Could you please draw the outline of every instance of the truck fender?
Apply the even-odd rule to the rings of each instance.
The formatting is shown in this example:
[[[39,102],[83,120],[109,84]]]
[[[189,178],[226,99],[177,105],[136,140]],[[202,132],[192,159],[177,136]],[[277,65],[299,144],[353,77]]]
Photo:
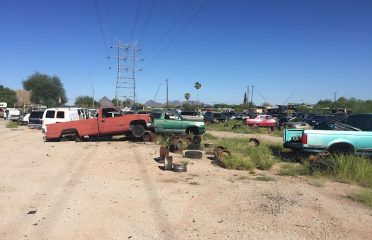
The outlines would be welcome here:
[[[355,152],[355,148],[353,144],[353,143],[348,140],[344,139],[336,139],[334,140],[328,144],[327,149],[329,152],[334,153],[353,153]]]

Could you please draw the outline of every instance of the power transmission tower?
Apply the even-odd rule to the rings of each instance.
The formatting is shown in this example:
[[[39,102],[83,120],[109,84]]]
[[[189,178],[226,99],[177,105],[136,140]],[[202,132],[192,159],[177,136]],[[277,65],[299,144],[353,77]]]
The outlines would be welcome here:
[[[131,43],[128,44],[117,41],[117,43],[111,48],[117,48],[117,55],[113,58],[117,58],[117,73],[115,93],[116,102],[116,106],[120,105],[119,104],[119,100],[122,99],[124,100],[129,99],[133,101],[132,106],[135,106],[137,94],[136,93],[136,74],[138,71],[142,71],[142,69],[137,68],[137,61],[143,61],[143,59],[137,57],[137,52],[141,51],[142,49],[136,47],[136,45]]]

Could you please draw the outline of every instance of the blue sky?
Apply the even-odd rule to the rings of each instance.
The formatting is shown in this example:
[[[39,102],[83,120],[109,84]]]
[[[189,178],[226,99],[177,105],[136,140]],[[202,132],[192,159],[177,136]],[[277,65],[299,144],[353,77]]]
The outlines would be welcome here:
[[[153,99],[160,85],[160,89],[156,101],[165,102],[165,79],[169,78],[169,96],[171,100],[182,100],[186,92],[191,93],[191,99],[196,100],[195,81],[201,81],[200,100],[207,103],[242,103],[245,88],[249,85],[255,85],[254,102],[260,104],[265,100],[275,104],[282,104],[290,96],[289,102],[301,102],[314,103],[321,99],[332,99],[335,91],[340,96],[371,99],[372,83],[372,0],[215,0],[81,0],[51,1],[1,0],[0,5],[0,84],[15,89],[22,89],[22,82],[35,71],[60,76],[71,104],[76,96],[92,94],[90,81],[92,81],[97,99],[105,95],[112,98],[115,94],[116,71],[108,67],[115,67],[115,60],[106,58],[116,54],[110,47],[118,40],[125,42],[136,41],[142,50],[139,54],[145,61],[139,65],[144,70],[137,74],[137,95],[140,102]],[[102,20],[101,32],[95,2]],[[206,7],[196,14],[206,2]],[[147,16],[149,25],[145,28]]]

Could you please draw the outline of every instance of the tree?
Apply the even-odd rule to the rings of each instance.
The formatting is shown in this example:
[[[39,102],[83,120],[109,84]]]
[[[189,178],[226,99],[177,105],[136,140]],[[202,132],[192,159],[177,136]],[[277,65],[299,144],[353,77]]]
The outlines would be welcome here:
[[[185,95],[184,96],[187,101],[189,100],[191,96],[190,93],[185,93]]]
[[[75,106],[85,108],[95,108],[99,106],[99,103],[91,98],[93,97],[87,96],[78,96],[75,101]],[[94,101],[94,105],[93,102],[93,100]]]
[[[243,104],[247,104],[248,102],[247,95],[245,91],[244,96]]]
[[[119,107],[122,105],[122,101],[120,99],[114,98],[113,97],[112,102],[114,105],[114,106]]]
[[[28,77],[27,81],[23,81],[23,86],[25,90],[31,91],[31,101],[38,104],[43,104],[51,107],[64,104],[68,101],[65,92],[65,90],[62,84],[60,79],[56,76],[51,76],[37,72]]]
[[[0,102],[6,102],[9,106],[13,106],[17,103],[17,99],[15,91],[12,90],[8,88],[1,85],[0,86]]]
[[[201,83],[199,82],[195,82],[195,85],[194,86],[197,91],[197,100],[199,103],[199,90],[201,87]]]

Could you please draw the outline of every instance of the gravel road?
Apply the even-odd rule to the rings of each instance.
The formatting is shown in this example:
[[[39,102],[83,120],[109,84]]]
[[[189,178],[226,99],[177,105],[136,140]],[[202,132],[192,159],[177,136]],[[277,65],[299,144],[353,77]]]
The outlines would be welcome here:
[[[264,173],[275,180],[266,182],[255,180],[262,172],[256,171],[255,175],[244,171],[227,170],[212,165],[207,156],[200,160],[189,160],[187,173],[177,173],[161,170],[154,158],[158,157],[159,146],[151,143],[147,144],[126,141],[74,142],[59,142],[43,143],[41,132],[23,127],[18,130],[5,129],[5,121],[0,121],[0,239],[29,239],[33,240],[54,239],[162,239],[343,239],[372,239],[372,210],[351,201],[344,196],[357,190],[355,186],[333,182],[325,182],[325,187],[317,187],[312,184],[313,179],[284,177],[276,176],[275,169]],[[174,155],[175,161],[185,160],[179,155]]]

